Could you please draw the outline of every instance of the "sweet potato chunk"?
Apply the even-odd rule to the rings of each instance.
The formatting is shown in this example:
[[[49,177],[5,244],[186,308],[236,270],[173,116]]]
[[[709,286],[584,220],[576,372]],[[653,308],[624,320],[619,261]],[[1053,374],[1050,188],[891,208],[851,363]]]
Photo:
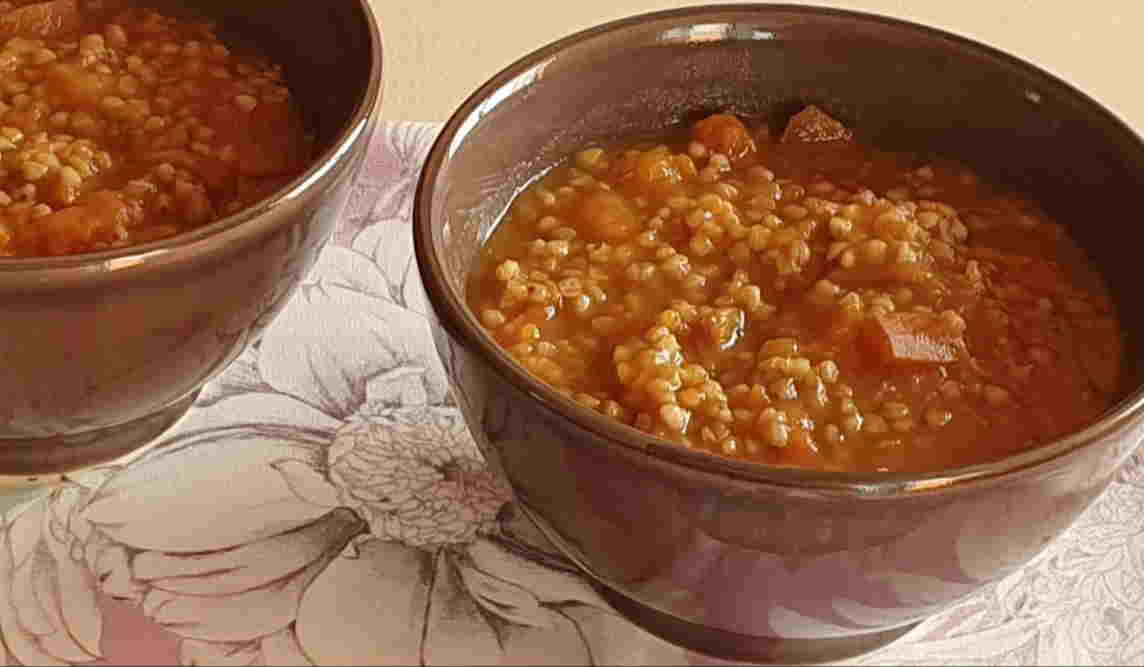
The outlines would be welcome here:
[[[235,126],[244,132],[238,139],[239,155],[238,167],[242,174],[260,176],[276,175],[299,171],[309,158],[310,142],[298,141],[296,137],[303,136],[305,132],[300,115],[293,110],[288,103],[261,103]]]
[[[43,82],[50,102],[56,105],[78,107],[84,106],[95,107],[106,96],[114,94],[118,81],[114,75],[103,74],[80,66],[74,63],[56,63],[45,68]]]
[[[637,234],[640,228],[634,212],[626,199],[612,192],[600,190],[585,197],[578,212],[585,238],[589,240],[615,242],[624,240]]]
[[[118,238],[122,229],[131,223],[132,209],[117,194],[109,191],[97,191],[83,197],[76,205],[61,209],[40,219],[37,223],[43,238],[43,255],[60,255],[75,252],[77,248],[83,248],[93,241],[112,241]]]
[[[13,9],[0,15],[0,40],[6,40],[13,37],[36,38],[47,38],[67,34],[78,29],[82,22],[78,0],[50,0]]]
[[[728,114],[715,114],[696,123],[692,129],[692,136],[694,140],[704,145],[711,151],[726,155],[731,159],[738,159],[751,152],[755,149],[754,141],[744,124],[735,116]]]
[[[816,106],[811,105],[794,115],[788,123],[781,138],[781,143],[814,143],[838,141],[850,141],[853,137],[852,132],[841,123],[824,112]]]
[[[939,316],[929,313],[911,313],[901,312],[876,317],[864,328],[865,339],[872,353],[883,363],[947,363],[957,360],[960,350],[964,348],[961,332],[954,329]]]
[[[614,173],[622,180],[637,187],[641,191],[658,188],[669,189],[695,176],[697,172],[694,164],[687,155],[672,153],[665,147],[633,155],[625,155],[617,160],[614,167]]]

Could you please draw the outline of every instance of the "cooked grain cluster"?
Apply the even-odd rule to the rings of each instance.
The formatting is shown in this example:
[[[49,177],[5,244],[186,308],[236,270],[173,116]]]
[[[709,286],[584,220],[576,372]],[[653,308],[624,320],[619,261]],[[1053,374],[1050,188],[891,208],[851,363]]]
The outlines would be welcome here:
[[[701,120],[683,140],[616,148],[587,147],[522,194],[485,248],[468,286],[470,304],[492,336],[527,370],[581,404],[657,436],[730,457],[826,470],[931,470],[984,461],[1037,445],[1090,423],[1117,397],[1122,352],[1119,325],[1099,278],[1063,230],[1024,198],[993,190],[962,166],[869,150],[854,142],[846,128],[813,106],[795,116],[779,138],[723,113]]]
[[[310,157],[310,144],[280,68],[249,50],[233,51],[221,42],[212,23],[172,17],[122,1],[52,0],[48,2],[0,2],[0,256],[47,256],[102,250],[164,238],[220,218],[255,202],[300,172]]]

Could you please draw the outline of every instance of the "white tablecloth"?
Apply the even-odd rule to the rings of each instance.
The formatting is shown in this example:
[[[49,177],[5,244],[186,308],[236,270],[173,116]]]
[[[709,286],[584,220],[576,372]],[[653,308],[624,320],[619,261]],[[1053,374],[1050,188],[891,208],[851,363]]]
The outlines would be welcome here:
[[[712,664],[656,640],[617,617],[580,577],[538,546],[538,538],[515,511],[503,483],[487,471],[452,402],[427,331],[427,313],[411,248],[409,218],[416,177],[437,125],[404,123],[383,126],[335,238],[304,285],[264,337],[203,392],[196,407],[158,447],[133,461],[85,473],[31,502],[5,511],[0,530],[0,663],[210,664]],[[1144,661],[1144,462],[1138,456],[1076,525],[1031,565],[927,622],[890,648],[857,661],[868,664],[1140,664]]]

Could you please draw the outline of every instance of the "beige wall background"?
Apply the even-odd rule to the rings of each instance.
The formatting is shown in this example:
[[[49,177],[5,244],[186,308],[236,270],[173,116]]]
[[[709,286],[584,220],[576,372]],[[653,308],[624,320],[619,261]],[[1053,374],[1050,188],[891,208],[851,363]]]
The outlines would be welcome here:
[[[385,96],[382,108],[384,118],[395,120],[444,120],[459,103],[484,80],[523,54],[552,40],[593,25],[640,12],[706,3],[663,0],[580,0],[547,2],[532,0],[373,0],[385,40]],[[924,23],[979,40],[1040,65],[1097,98],[1140,131],[1144,131],[1144,0],[880,0],[819,0],[815,4],[875,12]]]

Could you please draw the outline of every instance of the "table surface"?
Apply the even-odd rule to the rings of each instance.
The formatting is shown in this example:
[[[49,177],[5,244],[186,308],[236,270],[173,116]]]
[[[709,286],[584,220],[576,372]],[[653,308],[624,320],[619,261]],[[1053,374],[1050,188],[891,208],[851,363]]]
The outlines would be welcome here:
[[[335,238],[304,285],[260,343],[208,386],[194,411],[149,454],[80,475],[26,505],[13,495],[0,496],[0,664],[350,664],[712,664],[655,640],[617,617],[577,574],[565,569],[511,507],[511,495],[483,465],[450,399],[426,331],[428,310],[416,286],[407,225],[415,177],[437,124],[385,124]],[[1144,455],[1138,454],[1096,504],[1036,561],[924,623],[893,647],[859,661],[865,664],[1141,664],[1144,660]],[[496,0],[481,3],[375,0],[386,37],[387,119],[441,120],[481,80],[526,50],[578,28],[635,12],[675,5],[661,0],[601,0],[525,5]],[[1083,5],[1028,0],[868,1],[828,3],[916,19],[978,38],[1045,66],[1088,91],[1138,127],[1144,127],[1144,92],[1122,84],[1122,44],[1137,45],[1144,1],[1094,0]],[[460,482],[439,472],[444,465],[466,471]],[[432,450],[438,467],[412,452]]]
[[[385,36],[385,117],[394,120],[444,120],[461,101],[485,79],[520,56],[552,40],[599,23],[641,12],[705,3],[670,0],[577,0],[573,2],[522,2],[518,0],[422,0],[413,3],[400,0],[372,0]],[[1144,88],[1129,83],[1131,54],[1143,54],[1138,27],[1144,23],[1144,3],[1137,0],[1089,0],[1081,4],[1056,0],[822,0],[816,4],[874,12],[914,20],[974,38],[1031,61],[1068,80],[1102,102],[1135,127],[1144,129]]]

